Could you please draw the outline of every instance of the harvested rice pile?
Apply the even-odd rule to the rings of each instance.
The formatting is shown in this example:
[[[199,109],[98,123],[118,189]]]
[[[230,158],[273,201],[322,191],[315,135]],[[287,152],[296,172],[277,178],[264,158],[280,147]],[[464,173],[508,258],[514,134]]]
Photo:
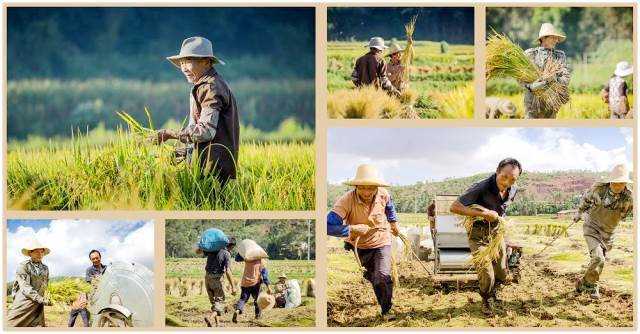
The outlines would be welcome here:
[[[563,69],[562,64],[556,61],[549,59],[542,70],[538,69],[525,54],[524,50],[510,40],[507,36],[500,34],[494,32],[488,39],[487,44],[486,79],[499,78],[513,78],[522,83],[529,84],[539,80],[546,80],[548,83],[545,88],[533,92],[534,96],[534,106],[541,109],[558,109],[569,101],[568,86],[558,83],[555,79],[557,75]]]

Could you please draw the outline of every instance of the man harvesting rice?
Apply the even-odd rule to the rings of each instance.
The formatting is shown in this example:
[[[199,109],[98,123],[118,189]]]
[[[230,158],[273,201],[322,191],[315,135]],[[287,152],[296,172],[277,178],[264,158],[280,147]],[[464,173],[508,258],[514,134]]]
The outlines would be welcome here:
[[[367,45],[370,51],[356,60],[355,66],[351,76],[353,82],[356,87],[371,85],[377,88],[381,88],[390,93],[396,95],[400,95],[400,92],[393,85],[387,76],[387,65],[382,57],[382,51],[388,48],[388,47],[384,45],[384,39],[380,37],[372,37]]]
[[[600,299],[598,281],[603,269],[607,253],[612,247],[615,230],[621,220],[625,219],[633,210],[633,197],[629,186],[632,182],[629,177],[629,172],[624,165],[618,165],[613,168],[610,176],[602,181],[597,183],[583,196],[574,220],[578,221],[584,218],[583,232],[588,248],[591,260],[583,277],[576,284],[576,291],[580,293],[587,292],[594,299]]]
[[[338,237],[346,237],[346,248],[355,250],[365,270],[364,276],[372,285],[384,320],[391,320],[396,317],[392,312],[393,281],[391,275],[391,246],[392,242],[391,235],[398,236],[399,232],[395,207],[390,194],[384,187],[390,186],[380,178],[374,166],[364,164],[358,167],[355,178],[344,184],[356,187],[337,200],[327,217],[327,235]]]
[[[525,89],[524,98],[525,114],[526,118],[555,118],[559,109],[562,104],[556,103],[548,103],[551,101],[534,101],[540,98],[535,96],[536,91],[548,89],[550,84],[555,82],[565,87],[569,85],[570,77],[570,71],[567,65],[567,60],[564,52],[556,49],[556,45],[567,39],[564,35],[556,31],[554,27],[551,23],[542,23],[537,41],[541,46],[525,50],[525,54],[541,72],[549,61],[554,61],[560,68],[554,77],[541,79],[523,85]],[[568,100],[568,96],[564,97]]]
[[[48,268],[42,261],[43,257],[50,253],[50,249],[42,245],[37,240],[32,240],[28,246],[24,247],[21,251],[23,255],[29,257],[29,259],[19,264],[16,272],[16,276],[12,288],[13,301],[8,310],[7,317],[8,326],[13,327],[45,327],[44,305],[48,306],[52,305],[51,301],[45,295],[49,279],[49,272]]]
[[[391,59],[387,67],[387,76],[395,89],[401,92],[406,88],[407,84],[404,80],[404,76],[405,66],[401,63],[402,52],[405,50],[396,43],[392,43],[390,47],[387,56]]]
[[[604,87],[601,92],[604,101],[608,104],[608,108],[611,114],[610,119],[617,119],[632,118],[633,114],[630,109],[627,93],[628,87],[624,78],[632,74],[633,72],[633,68],[627,61],[622,61],[617,64],[614,73]]]
[[[170,62],[181,70],[189,83],[193,84],[189,97],[190,101],[189,121],[187,126],[181,130],[162,129],[158,131],[154,139],[159,143],[172,139],[176,139],[187,144],[186,158],[189,162],[194,154],[202,172],[206,174],[212,171],[223,187],[228,180],[236,178],[236,168],[239,146],[239,128],[238,111],[234,95],[224,79],[214,68],[214,64],[225,64],[222,60],[213,55],[212,44],[208,39],[201,37],[191,37],[184,40],[179,54],[167,58]]]
[[[514,200],[517,190],[514,185],[523,170],[518,160],[507,158],[499,162],[495,173],[487,178],[473,185],[452,204],[450,210],[453,213],[465,216],[483,218],[475,221],[468,233],[469,245],[472,253],[487,245],[491,239],[496,237],[496,228],[499,217],[504,217],[508,205]],[[485,315],[493,315],[494,303],[499,302],[496,293],[497,286],[507,280],[507,266],[506,247],[503,241],[500,247],[500,253],[498,259],[490,262],[485,266],[476,268],[479,282],[479,292],[482,298],[482,310]]]

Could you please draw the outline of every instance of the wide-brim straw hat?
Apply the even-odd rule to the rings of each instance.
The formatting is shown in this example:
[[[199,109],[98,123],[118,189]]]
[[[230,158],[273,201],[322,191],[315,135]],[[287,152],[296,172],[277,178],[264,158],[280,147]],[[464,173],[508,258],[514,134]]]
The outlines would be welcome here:
[[[364,47],[375,48],[379,50],[384,50],[388,48],[385,44],[384,39],[381,37],[372,37],[367,45]]]
[[[261,311],[265,311],[269,310],[275,306],[275,297],[272,295],[268,294],[264,292],[261,292],[258,297],[257,301],[258,307],[259,307]]]
[[[37,240],[33,239],[28,242],[26,246],[21,249],[22,254],[25,256],[29,257],[30,255],[30,251],[37,249],[44,249],[44,254],[45,256],[49,254],[50,253],[50,249],[46,247]]]
[[[625,183],[630,184],[634,182],[629,176],[629,172],[625,164],[619,164],[614,167],[608,176],[602,178],[600,183]]]
[[[168,60],[177,67],[180,68],[180,59],[187,58],[193,58],[212,59],[214,63],[225,65],[225,62],[214,55],[211,41],[203,37],[190,37],[184,40],[181,47],[180,52],[178,55],[171,56],[166,58]]]
[[[374,166],[367,164],[362,165],[358,166],[355,178],[351,180],[344,182],[345,185],[354,186],[370,186],[389,187],[390,185],[382,179],[379,175],[378,170]]]
[[[559,37],[559,42],[562,42],[566,40],[566,36],[555,29],[555,27],[550,23],[543,23],[539,32],[538,41],[539,43],[543,37],[550,36],[554,36]]]
[[[287,275],[286,274],[282,274],[277,277],[279,278],[283,278],[287,279]]]
[[[388,49],[387,54],[387,56],[390,56],[397,53],[404,51],[404,47],[403,49],[399,44],[395,43],[392,43]]]
[[[616,69],[614,73],[614,74],[618,76],[623,77],[630,75],[633,73],[633,67],[626,61],[622,61],[618,63],[617,62]]]

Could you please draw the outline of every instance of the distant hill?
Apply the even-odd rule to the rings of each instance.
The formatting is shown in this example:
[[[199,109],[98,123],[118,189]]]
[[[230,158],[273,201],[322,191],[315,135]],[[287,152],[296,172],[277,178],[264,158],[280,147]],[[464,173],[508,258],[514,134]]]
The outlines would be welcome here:
[[[587,190],[595,181],[605,174],[586,171],[564,171],[544,173],[533,172],[522,174],[517,183],[519,191],[514,202],[508,209],[508,214],[519,215],[552,214],[562,210],[575,208],[583,192]],[[413,185],[403,186],[392,186],[390,190],[398,211],[408,213],[425,212],[428,205],[434,198],[436,194],[460,194],[474,183],[488,177],[491,173],[485,173],[462,178],[454,178],[436,182],[420,182]],[[338,197],[350,188],[343,185],[328,184],[328,205],[330,209]]]

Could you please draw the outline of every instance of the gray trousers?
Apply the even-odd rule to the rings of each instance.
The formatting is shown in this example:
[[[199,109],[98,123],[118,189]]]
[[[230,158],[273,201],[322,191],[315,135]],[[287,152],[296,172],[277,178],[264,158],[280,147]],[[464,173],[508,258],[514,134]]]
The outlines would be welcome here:
[[[498,284],[506,280],[507,276],[507,267],[506,246],[504,242],[502,242],[499,259],[484,267],[476,268],[479,284],[479,292],[482,298],[486,299],[494,295]],[[469,241],[470,249],[472,253],[488,244],[493,233],[489,224],[483,223],[475,223],[469,234]]]
[[[223,275],[219,274],[215,274],[207,273],[205,277],[205,283],[206,289],[211,305],[212,305],[211,310],[217,312],[218,315],[222,315],[224,312],[224,305],[225,295],[224,290],[222,284]]]

